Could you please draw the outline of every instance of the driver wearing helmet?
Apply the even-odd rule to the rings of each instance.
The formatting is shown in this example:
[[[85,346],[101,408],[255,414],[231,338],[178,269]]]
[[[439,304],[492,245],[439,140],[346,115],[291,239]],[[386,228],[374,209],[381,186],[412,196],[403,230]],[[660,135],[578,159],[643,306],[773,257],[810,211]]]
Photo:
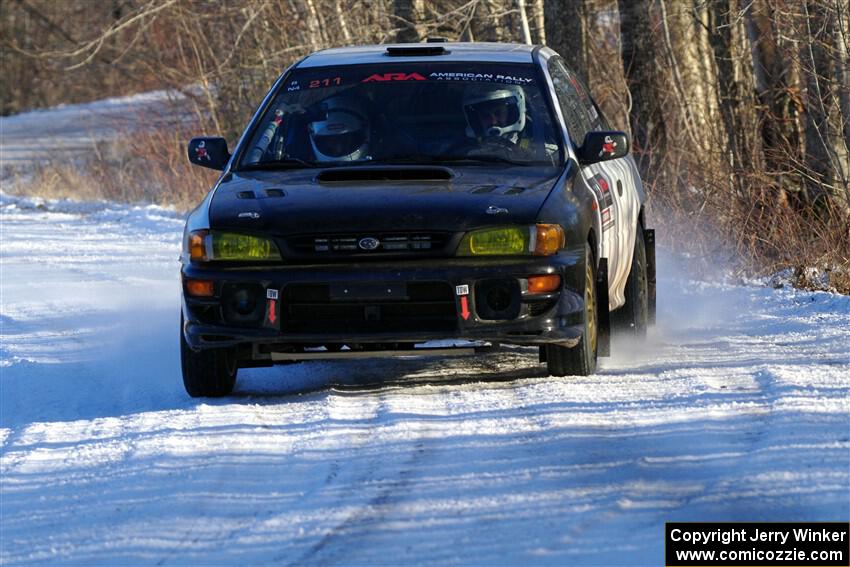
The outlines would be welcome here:
[[[369,160],[370,125],[364,105],[352,98],[343,96],[335,96],[322,101],[321,116],[308,124],[309,138],[316,160],[321,162]]]
[[[467,124],[466,135],[470,138],[476,138],[480,143],[495,142],[518,144],[520,140],[520,136],[526,125],[526,102],[523,88],[517,85],[488,85],[486,89],[469,89],[463,99],[463,109]]]

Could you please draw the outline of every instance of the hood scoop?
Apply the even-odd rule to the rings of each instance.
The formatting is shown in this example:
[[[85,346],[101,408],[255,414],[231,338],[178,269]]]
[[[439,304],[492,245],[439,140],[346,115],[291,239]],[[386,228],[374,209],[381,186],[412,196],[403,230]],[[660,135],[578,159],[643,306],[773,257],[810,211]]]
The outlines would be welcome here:
[[[339,168],[326,170],[317,175],[317,181],[321,183],[352,182],[387,181],[446,181],[452,179],[453,175],[448,169],[431,167],[409,168]]]

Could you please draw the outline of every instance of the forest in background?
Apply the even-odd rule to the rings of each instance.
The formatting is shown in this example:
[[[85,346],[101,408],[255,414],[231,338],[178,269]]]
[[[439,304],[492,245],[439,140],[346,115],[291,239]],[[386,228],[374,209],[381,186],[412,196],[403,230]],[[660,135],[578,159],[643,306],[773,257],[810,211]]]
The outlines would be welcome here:
[[[177,127],[135,134],[135,153],[129,156],[116,148],[100,151],[86,164],[46,163],[16,191],[42,191],[53,186],[66,196],[140,199],[185,207],[199,200],[215,178],[185,162],[185,143],[192,134],[224,135],[232,145],[271,84],[285,68],[313,50],[342,45],[417,41],[436,36],[451,40],[541,43],[555,48],[586,81],[611,123],[628,132],[650,199],[650,219],[660,230],[660,240],[703,259],[709,268],[722,261],[749,273],[795,267],[799,285],[807,285],[811,267],[834,272],[832,286],[850,292],[850,11],[847,0],[465,0],[264,0],[211,2],[190,0],[6,0],[0,4],[0,61],[4,79],[0,84],[0,111],[5,115],[35,108],[161,89],[180,91],[189,102],[191,119]]]

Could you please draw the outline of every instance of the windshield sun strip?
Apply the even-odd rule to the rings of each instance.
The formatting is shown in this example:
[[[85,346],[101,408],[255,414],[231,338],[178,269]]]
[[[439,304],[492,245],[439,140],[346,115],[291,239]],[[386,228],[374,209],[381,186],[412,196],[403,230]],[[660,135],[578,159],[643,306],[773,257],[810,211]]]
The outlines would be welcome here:
[[[539,131],[527,135],[527,146],[532,149],[524,156],[510,155],[505,150],[495,157],[468,155],[459,159],[454,155],[420,151],[415,153],[428,155],[427,159],[409,158],[417,163],[495,163],[502,162],[520,165],[563,165],[564,150],[548,97],[548,84],[540,76],[538,63],[505,65],[464,63],[415,64],[395,63],[380,65],[371,64],[295,69],[277,83],[277,90],[261,116],[252,125],[251,135],[246,137],[244,147],[240,147],[238,170],[359,165],[386,163],[405,163],[407,157],[389,154],[387,148],[394,145],[376,136],[369,138],[374,155],[358,155],[354,151],[344,154],[345,149],[337,149],[338,156],[323,156],[322,160],[316,160],[307,149],[311,144],[309,134],[284,132],[277,136],[291,136],[284,140],[283,149],[264,147],[262,156],[253,162],[245,162],[265,130],[272,124],[275,111],[286,110],[276,127],[288,128],[298,126],[290,123],[305,119],[305,104],[323,102],[322,96],[311,93],[325,91],[333,93],[347,86],[351,89],[378,89],[386,85],[395,89],[413,87],[420,93],[423,85],[453,85],[445,88],[455,89],[455,98],[459,89],[478,88],[483,84],[497,90],[522,88],[528,99],[527,124],[536,122]],[[325,120],[325,126],[337,128],[341,131],[358,126]],[[397,69],[417,67],[422,72],[390,72]],[[482,78],[499,77],[505,83],[477,80]],[[279,152],[280,159],[269,159],[266,153]],[[472,68],[479,72],[461,73],[457,68]],[[429,124],[426,120],[412,125],[425,129]],[[460,123],[455,121],[455,136],[459,137]],[[304,152],[299,156],[291,155],[293,148]],[[316,77],[334,73],[327,81]],[[503,75],[494,70],[502,67],[508,68]],[[456,108],[455,116],[462,116],[462,108]],[[463,131],[469,137],[468,119]],[[292,139],[298,136],[300,145],[293,144]],[[273,132],[268,144],[276,142]],[[269,162],[281,162],[267,166],[261,165]],[[320,85],[310,88],[317,80]],[[309,124],[323,121],[315,120]]]

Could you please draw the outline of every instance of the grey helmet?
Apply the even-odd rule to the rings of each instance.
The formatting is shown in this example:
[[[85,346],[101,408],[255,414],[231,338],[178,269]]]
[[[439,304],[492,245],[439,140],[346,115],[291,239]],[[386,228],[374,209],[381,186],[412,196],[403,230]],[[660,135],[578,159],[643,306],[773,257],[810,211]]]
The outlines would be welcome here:
[[[343,96],[334,96],[322,102],[322,118],[309,123],[308,127],[310,140],[317,161],[356,161],[368,158],[370,132],[369,123],[364,105],[355,99]]]
[[[513,141],[524,128],[526,123],[526,102],[523,88],[518,85],[482,85],[475,88],[470,88],[465,95],[463,101],[463,108],[467,123],[467,136],[484,138],[495,137],[509,138]]]

